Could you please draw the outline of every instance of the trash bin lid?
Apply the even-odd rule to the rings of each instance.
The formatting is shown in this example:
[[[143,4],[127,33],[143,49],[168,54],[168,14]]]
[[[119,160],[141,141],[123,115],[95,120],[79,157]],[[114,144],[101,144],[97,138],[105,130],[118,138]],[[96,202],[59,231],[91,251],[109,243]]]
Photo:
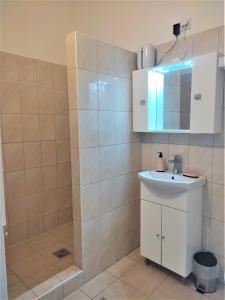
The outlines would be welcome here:
[[[194,260],[201,265],[207,267],[213,267],[217,265],[217,260],[213,253],[209,252],[197,252],[194,256]]]

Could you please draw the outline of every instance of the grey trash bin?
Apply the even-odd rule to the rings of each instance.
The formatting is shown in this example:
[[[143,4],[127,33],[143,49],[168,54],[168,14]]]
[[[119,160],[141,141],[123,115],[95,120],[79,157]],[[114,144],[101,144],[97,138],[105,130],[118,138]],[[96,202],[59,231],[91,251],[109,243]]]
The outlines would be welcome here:
[[[213,254],[214,253],[208,252],[199,252],[194,255],[193,260],[193,273],[195,277],[195,286],[198,291],[202,293],[212,293],[216,291],[216,281],[219,276],[219,267],[217,261],[217,260]]]

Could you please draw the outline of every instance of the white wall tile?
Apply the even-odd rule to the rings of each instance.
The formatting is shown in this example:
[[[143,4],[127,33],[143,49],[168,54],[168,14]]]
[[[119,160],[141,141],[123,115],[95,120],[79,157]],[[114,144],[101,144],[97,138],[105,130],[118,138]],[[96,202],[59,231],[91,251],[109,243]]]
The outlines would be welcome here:
[[[106,146],[104,147],[100,147],[100,179],[103,180],[109,179],[114,177],[116,169],[115,168],[115,146]]]
[[[97,217],[100,213],[100,186],[98,182],[96,183],[84,186],[81,189],[81,199],[82,213],[82,217],[84,221],[88,220],[89,219]]]
[[[224,185],[212,184],[212,202],[211,217],[216,220],[223,222],[224,220],[224,200],[225,202],[224,195]]]
[[[97,41],[84,35],[78,33],[77,36],[77,59],[78,67],[84,69],[93,71],[97,71]]]
[[[127,79],[123,78],[116,77],[115,80],[115,110],[118,111],[131,111],[131,81]]]
[[[80,177],[82,185],[85,185],[99,181],[99,148],[85,148],[87,149],[82,149],[80,152]]]
[[[97,74],[98,73],[84,70],[78,70],[78,97],[79,109],[85,109],[98,110],[98,89]]]
[[[99,74],[98,72],[98,94],[99,106],[99,110],[108,110],[113,111],[115,106],[115,99],[114,101],[115,95],[115,80],[113,76],[106,75],[104,74]]]
[[[98,63],[98,72],[101,73],[110,74],[114,75],[114,70],[115,58],[114,51],[115,53],[115,48],[112,46],[108,44],[101,42],[98,41],[97,44]]]
[[[98,119],[98,112],[96,111],[84,110],[80,110],[79,113],[79,128],[80,146],[81,148],[88,147],[94,147],[99,146],[99,133],[98,128],[99,130]]]
[[[99,131],[100,145],[103,146],[107,145],[111,145],[115,144],[116,130],[116,114],[115,112],[107,111],[99,111]]]
[[[224,169],[225,171],[224,165],[225,155],[224,148],[218,148],[214,147],[213,152],[213,180],[212,178],[213,183],[222,184],[224,184]]]

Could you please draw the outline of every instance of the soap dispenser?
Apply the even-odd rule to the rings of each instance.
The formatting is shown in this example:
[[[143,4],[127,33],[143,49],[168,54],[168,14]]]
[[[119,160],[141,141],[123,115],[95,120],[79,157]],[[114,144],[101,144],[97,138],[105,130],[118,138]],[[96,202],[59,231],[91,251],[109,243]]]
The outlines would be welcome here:
[[[158,152],[159,155],[157,163],[157,169],[156,167],[157,172],[165,172],[165,163],[162,152]]]

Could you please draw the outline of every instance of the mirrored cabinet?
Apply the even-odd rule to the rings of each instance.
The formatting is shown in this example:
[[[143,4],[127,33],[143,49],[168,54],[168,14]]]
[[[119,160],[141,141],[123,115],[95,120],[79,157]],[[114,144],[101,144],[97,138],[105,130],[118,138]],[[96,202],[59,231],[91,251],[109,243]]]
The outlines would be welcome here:
[[[221,131],[222,119],[223,91],[223,70],[218,68],[218,53],[211,53],[174,64],[133,71],[132,77],[133,83],[133,131],[138,132],[153,132],[210,133],[217,133]]]

